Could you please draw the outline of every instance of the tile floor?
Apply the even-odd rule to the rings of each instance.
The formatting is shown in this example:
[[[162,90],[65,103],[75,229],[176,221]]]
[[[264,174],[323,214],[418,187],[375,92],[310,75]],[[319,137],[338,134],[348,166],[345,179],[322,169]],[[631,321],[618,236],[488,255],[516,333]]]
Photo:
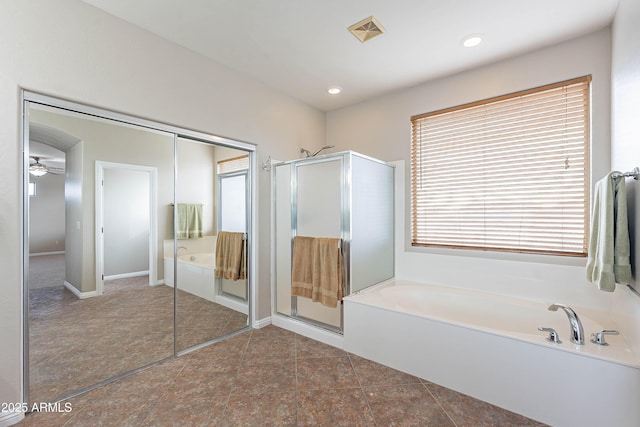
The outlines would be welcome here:
[[[450,390],[321,343],[273,326],[246,332],[188,354],[163,362],[143,371],[69,400],[71,411],[30,413],[19,425],[24,426],[181,426],[474,426],[538,426],[542,424]]]
[[[30,290],[29,309],[29,319],[30,397],[32,402],[48,401],[144,366],[173,355],[174,325],[174,309],[173,288],[166,286],[148,286],[148,275],[136,278],[122,279],[105,282],[104,294],[98,298],[79,299],[63,286],[50,287]],[[247,324],[247,316],[243,314],[178,289],[176,305],[177,349],[181,350],[244,328]]]

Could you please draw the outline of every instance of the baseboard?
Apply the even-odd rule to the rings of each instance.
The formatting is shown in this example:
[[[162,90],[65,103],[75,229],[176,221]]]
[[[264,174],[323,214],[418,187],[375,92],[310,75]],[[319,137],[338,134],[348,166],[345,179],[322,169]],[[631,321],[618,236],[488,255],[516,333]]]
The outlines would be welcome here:
[[[156,283],[151,285],[152,286],[164,285],[165,283],[164,279],[156,281]]]
[[[254,329],[259,329],[267,326],[272,324],[272,320],[271,316],[265,318],[254,321],[253,326]]]
[[[65,254],[65,251],[53,251],[51,252],[32,253],[29,254],[30,257],[42,256],[55,255]]]
[[[18,423],[24,418],[25,414],[22,412],[0,412],[0,427],[7,427]]]
[[[135,272],[110,275],[109,276],[105,275],[104,278],[105,281],[109,280],[113,280],[129,278],[136,277],[145,276],[149,275],[149,270],[145,270],[147,271],[141,271]]]
[[[314,326],[301,321],[276,314],[272,316],[271,320],[273,325],[285,329],[326,344],[342,349],[344,348],[344,339],[343,335]]]
[[[233,298],[227,297],[223,295],[214,295],[214,302],[232,310],[239,312],[243,314],[248,315],[248,305],[246,302],[242,302]]]
[[[83,292],[79,291],[77,288],[66,281],[64,281],[64,286],[70,291],[77,297],[80,299],[85,299],[97,296],[97,292],[94,290],[95,291]]]

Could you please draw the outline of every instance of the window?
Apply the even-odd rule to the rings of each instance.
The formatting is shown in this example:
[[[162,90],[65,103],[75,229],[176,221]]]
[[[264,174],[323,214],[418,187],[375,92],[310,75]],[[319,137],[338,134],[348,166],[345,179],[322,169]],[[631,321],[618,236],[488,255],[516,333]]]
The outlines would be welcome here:
[[[234,232],[247,232],[247,205],[248,201],[246,196],[249,162],[249,155],[244,156],[236,157],[218,161],[217,165],[218,181],[218,185],[217,189],[218,195],[218,230]]]
[[[582,256],[586,256],[589,206],[589,94],[590,76],[412,117],[411,194],[412,245]]]
[[[236,157],[219,161],[217,163],[217,174],[223,174],[235,172],[243,170],[248,170],[249,166],[249,155],[243,155],[245,156]]]

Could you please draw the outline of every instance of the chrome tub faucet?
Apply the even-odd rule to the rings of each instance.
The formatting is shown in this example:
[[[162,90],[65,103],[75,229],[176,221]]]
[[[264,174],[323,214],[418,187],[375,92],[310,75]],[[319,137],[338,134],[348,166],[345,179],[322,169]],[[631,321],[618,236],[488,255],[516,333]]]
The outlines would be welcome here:
[[[559,307],[564,310],[569,320],[571,328],[571,334],[570,341],[576,344],[583,345],[584,343],[584,334],[583,327],[579,318],[575,311],[567,305],[558,303],[555,303],[548,307],[548,311],[557,311]]]

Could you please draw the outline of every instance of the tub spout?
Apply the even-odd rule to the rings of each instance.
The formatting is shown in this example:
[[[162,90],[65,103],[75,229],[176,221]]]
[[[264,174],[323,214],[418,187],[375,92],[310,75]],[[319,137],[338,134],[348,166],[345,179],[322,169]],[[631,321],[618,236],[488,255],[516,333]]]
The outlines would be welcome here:
[[[548,310],[553,311],[557,311],[559,307],[564,310],[569,320],[571,327],[571,334],[570,341],[576,344],[583,345],[584,343],[584,334],[583,327],[579,318],[575,311],[567,305],[558,303],[555,303],[548,307]]]

